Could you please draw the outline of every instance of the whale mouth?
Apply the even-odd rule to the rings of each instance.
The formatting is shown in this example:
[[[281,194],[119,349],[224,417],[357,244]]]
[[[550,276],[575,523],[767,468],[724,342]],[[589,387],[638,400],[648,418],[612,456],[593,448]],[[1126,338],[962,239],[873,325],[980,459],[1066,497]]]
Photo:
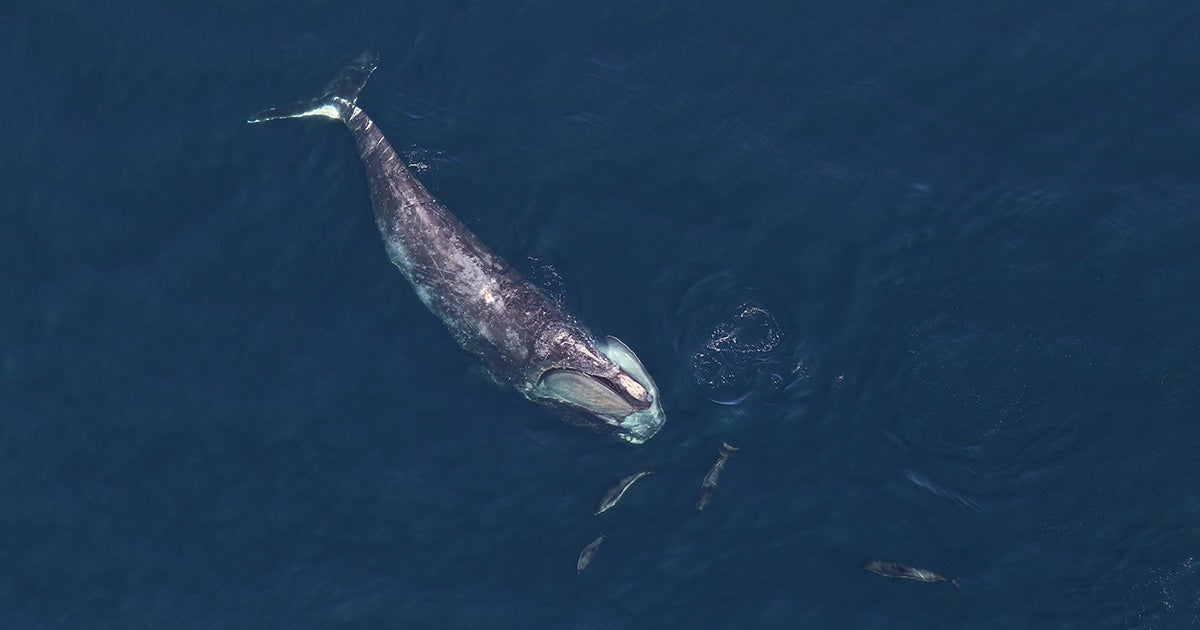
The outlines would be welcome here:
[[[638,399],[635,395],[618,386],[611,380],[571,369],[552,369],[543,374],[540,384],[543,394],[574,406],[582,408],[592,414],[617,421],[636,412],[650,407],[651,401]]]
[[[662,408],[659,391],[654,381],[633,351],[617,338],[609,336],[600,344],[600,351],[622,369],[622,377],[631,379],[643,390],[643,394],[649,402],[648,406],[626,416],[619,421],[618,437],[633,444],[641,444],[655,435],[665,422],[665,415]]]
[[[621,439],[632,444],[641,444],[656,434],[665,421],[657,387],[636,356],[620,341],[611,336],[598,344],[598,349],[620,369],[610,377],[593,374],[570,368],[555,368],[546,371],[539,379],[534,396],[546,402],[555,403],[572,416],[583,416],[584,423],[596,429],[614,434]]]

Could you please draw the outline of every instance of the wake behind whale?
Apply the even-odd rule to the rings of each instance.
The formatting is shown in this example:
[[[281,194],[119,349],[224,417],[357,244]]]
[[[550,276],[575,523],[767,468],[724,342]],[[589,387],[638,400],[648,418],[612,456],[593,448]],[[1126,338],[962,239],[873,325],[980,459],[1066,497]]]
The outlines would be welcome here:
[[[358,95],[377,65],[377,56],[370,52],[357,58],[334,79],[320,98],[260,112],[247,121],[253,123],[285,118],[326,117],[344,122],[354,138],[367,174],[376,221],[391,260],[409,280],[422,302],[440,318],[460,345],[478,358],[498,382],[512,388],[531,400],[550,409],[565,420],[639,444],[653,436],[665,421],[656,385],[634,353],[614,336],[601,340],[479,240],[426,190],[399,158],[376,125],[356,104]]]

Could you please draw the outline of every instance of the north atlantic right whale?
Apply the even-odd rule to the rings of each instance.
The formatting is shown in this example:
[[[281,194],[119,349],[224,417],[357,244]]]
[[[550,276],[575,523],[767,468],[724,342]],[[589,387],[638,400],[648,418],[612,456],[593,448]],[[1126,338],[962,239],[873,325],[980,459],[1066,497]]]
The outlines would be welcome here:
[[[421,301],[441,319],[457,342],[477,357],[498,383],[515,389],[530,400],[548,408],[561,418],[639,445],[654,435],[665,421],[656,385],[635,354],[615,337],[599,338],[486,246],[430,194],[408,169],[370,118],[356,104],[359,93],[377,65],[377,55],[367,52],[345,67],[318,99],[263,111],[247,120],[252,123],[275,119],[317,116],[343,121],[353,136],[366,171],[375,217],[389,257],[411,283]]]

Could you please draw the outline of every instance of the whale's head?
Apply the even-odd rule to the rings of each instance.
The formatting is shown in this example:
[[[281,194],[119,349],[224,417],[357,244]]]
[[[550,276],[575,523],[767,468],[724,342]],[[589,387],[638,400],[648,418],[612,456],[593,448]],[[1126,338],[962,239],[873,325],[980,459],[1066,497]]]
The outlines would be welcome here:
[[[606,433],[611,433],[632,444],[641,444],[657,433],[665,420],[657,387],[634,353],[616,338],[609,337],[597,344],[597,349],[610,361],[592,368],[554,368],[543,373],[534,391],[535,399],[556,408],[578,423]]]

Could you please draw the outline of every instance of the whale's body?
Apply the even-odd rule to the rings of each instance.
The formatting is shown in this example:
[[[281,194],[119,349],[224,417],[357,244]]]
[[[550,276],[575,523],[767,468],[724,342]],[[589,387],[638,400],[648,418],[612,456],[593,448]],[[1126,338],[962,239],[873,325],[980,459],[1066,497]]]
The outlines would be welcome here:
[[[376,221],[390,259],[411,283],[422,302],[442,320],[458,343],[477,357],[498,382],[555,411],[563,419],[640,444],[654,435],[665,421],[656,386],[634,353],[613,337],[601,340],[485,245],[430,194],[398,156],[377,126],[356,104],[357,95],[376,66],[375,56],[365,54],[345,69],[318,100],[266,111],[251,118],[250,122],[305,116],[322,116],[343,121],[355,139],[367,175]]]

